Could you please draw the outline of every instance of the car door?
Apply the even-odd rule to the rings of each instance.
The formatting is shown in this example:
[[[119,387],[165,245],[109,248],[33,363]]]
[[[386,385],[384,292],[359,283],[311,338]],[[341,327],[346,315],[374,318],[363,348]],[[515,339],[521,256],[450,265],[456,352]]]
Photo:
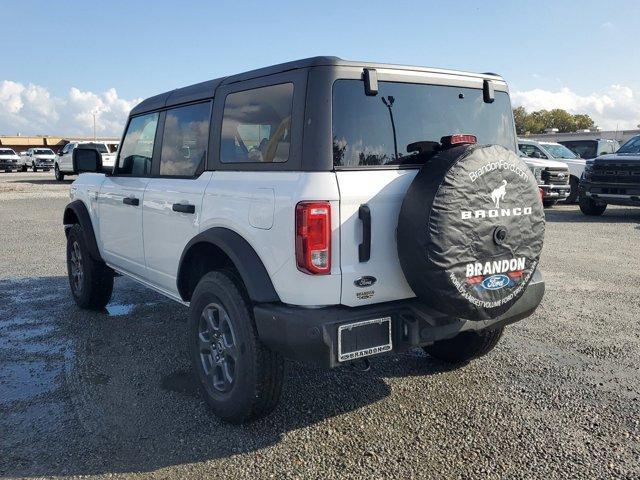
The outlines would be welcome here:
[[[72,152],[76,145],[75,143],[69,143],[64,147],[58,160],[59,164],[59,169],[64,172],[70,172],[73,170],[72,159]]]
[[[144,277],[146,271],[142,230],[142,203],[145,190],[150,179],[152,160],[156,150],[157,132],[159,113],[155,112],[137,116],[130,119],[116,167],[112,175],[107,175],[98,195],[99,238],[104,259],[109,265],[138,277]]]
[[[208,101],[169,109],[164,112],[161,121],[163,128],[159,159],[153,166],[153,177],[149,182],[144,194],[143,215],[144,246],[148,280],[157,287],[177,296],[177,273],[181,255],[186,245],[200,230],[202,198],[211,177],[211,172],[205,172],[211,112],[211,101]]]

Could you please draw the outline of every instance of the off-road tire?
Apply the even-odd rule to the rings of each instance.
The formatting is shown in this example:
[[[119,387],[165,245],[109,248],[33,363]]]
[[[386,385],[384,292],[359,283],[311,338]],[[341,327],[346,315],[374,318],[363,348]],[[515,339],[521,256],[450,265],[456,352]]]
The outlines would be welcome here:
[[[78,223],[70,228],[67,238],[67,265],[69,281],[73,298],[78,306],[83,309],[94,310],[103,310],[111,298],[113,290],[114,272],[102,262],[92,258],[87,247],[82,228]],[[73,257],[76,244],[81,257],[80,267],[82,271],[82,278],[78,281],[73,273]]]
[[[570,195],[564,200],[568,204],[573,204],[577,202],[579,198],[579,182],[578,178],[574,176],[570,176]]]
[[[191,299],[190,308],[189,337],[190,351],[194,372],[205,400],[214,413],[222,419],[231,423],[244,423],[254,421],[271,413],[279,402],[284,376],[284,362],[281,355],[266,348],[259,340],[253,316],[251,302],[241,281],[237,276],[227,271],[213,271],[204,275],[197,285]],[[232,329],[238,358],[234,363],[233,381],[228,384],[228,391],[219,391],[206,372],[206,361],[203,357],[211,354],[213,349],[202,348],[202,335],[208,336],[202,330],[202,321],[211,305],[221,306],[227,315],[226,320]]]
[[[543,200],[543,204],[544,208],[552,208],[557,202],[557,200]]]
[[[480,357],[490,352],[498,343],[503,333],[504,327],[478,331],[467,331],[460,333],[454,337],[449,339],[438,341],[431,345],[422,348],[429,355],[439,360],[452,364],[465,363],[469,361]]]
[[[57,181],[63,181],[64,179],[64,175],[59,169],[59,167],[57,163],[54,168],[54,172],[55,178]]]
[[[580,197],[579,202],[580,209],[582,213],[588,216],[599,216],[603,214],[607,208],[607,204],[598,204],[590,198],[585,195]]]

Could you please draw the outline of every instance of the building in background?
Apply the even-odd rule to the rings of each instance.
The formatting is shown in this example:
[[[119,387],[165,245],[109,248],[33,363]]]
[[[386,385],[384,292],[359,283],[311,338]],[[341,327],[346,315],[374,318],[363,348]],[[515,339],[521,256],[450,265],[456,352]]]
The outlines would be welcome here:
[[[631,138],[640,134],[640,129],[636,129],[632,130],[620,130],[602,131],[592,130],[567,133],[550,132],[548,133],[538,134],[520,135],[520,137],[538,141],[555,142],[577,140],[591,140],[608,139],[618,141],[621,145]]]
[[[0,136],[0,147],[6,147],[11,148],[17,153],[36,147],[44,147],[49,148],[57,153],[67,144],[71,142],[94,141],[93,137],[61,136],[28,136],[17,135],[13,136]],[[97,142],[105,143],[111,152],[115,152],[120,141],[119,137],[96,137],[95,140]]]

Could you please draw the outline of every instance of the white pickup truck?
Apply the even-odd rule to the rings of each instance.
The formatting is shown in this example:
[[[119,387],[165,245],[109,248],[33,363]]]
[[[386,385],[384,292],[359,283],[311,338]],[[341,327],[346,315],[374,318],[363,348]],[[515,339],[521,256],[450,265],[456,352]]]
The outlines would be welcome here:
[[[50,170],[54,166],[55,153],[49,148],[42,148],[34,147],[20,153],[19,157],[18,165],[22,172],[26,172],[29,167],[35,172],[39,169],[46,171]]]
[[[80,145],[87,147],[95,148],[101,155],[102,168],[106,171],[113,169],[116,155],[110,151],[106,144],[101,142],[86,142],[73,141],[64,146],[55,160],[54,168],[54,172],[56,180],[60,181],[64,180],[65,175],[73,175],[77,173],[74,169],[72,160],[73,156],[73,151]]]
[[[189,352],[204,398],[217,415],[231,422],[245,422],[267,415],[277,404],[283,381],[283,357],[331,368],[367,360],[370,356],[419,349],[444,362],[467,362],[495,348],[506,325],[530,316],[541,302],[545,285],[537,268],[544,237],[544,212],[535,178],[518,155],[510,99],[505,81],[500,76],[428,68],[346,61],[333,57],[315,57],[217,79],[160,94],[142,102],[131,111],[114,170],[100,174],[102,161],[96,149],[80,145],[72,152],[73,171],[85,172],[71,185],[71,202],[64,211],[70,294],[81,308],[103,309],[111,297],[116,272],[189,307]]]

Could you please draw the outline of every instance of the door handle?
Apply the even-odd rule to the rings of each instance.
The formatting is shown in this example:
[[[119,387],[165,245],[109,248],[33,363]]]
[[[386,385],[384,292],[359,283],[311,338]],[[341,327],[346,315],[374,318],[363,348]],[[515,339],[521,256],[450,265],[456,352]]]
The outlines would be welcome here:
[[[123,198],[123,203],[127,205],[138,206],[139,204],[139,199],[134,197],[127,197]]]
[[[366,262],[370,259],[371,249],[371,215],[369,205],[360,205],[358,212],[358,218],[362,221],[363,229],[363,236],[362,243],[360,243],[358,248],[359,258],[359,262]]]
[[[172,210],[176,212],[192,214],[196,213],[195,212],[195,205],[177,203],[172,205]]]

